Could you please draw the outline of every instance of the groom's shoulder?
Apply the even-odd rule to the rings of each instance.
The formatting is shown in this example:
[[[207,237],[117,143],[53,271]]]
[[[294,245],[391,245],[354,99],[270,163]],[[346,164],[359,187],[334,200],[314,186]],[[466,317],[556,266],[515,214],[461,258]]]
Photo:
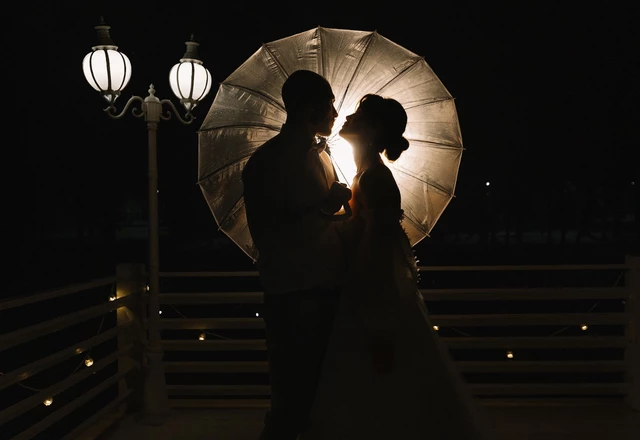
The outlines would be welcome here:
[[[242,173],[244,178],[253,174],[265,172],[275,164],[278,160],[278,150],[277,145],[280,143],[277,135],[276,137],[270,139],[258,147],[250,156],[246,163]]]

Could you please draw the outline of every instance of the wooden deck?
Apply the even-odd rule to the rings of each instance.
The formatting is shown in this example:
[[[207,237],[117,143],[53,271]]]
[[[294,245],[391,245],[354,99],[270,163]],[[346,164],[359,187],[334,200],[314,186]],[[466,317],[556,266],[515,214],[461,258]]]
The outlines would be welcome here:
[[[640,438],[640,412],[633,411],[624,405],[612,404],[588,404],[531,405],[487,405],[486,409],[490,425],[494,430],[495,440],[532,440],[536,439],[553,440],[635,440]],[[174,409],[170,417],[163,426],[154,427],[137,424],[132,416],[125,417],[98,438],[101,440],[257,440],[260,432],[265,409],[198,409],[182,408]],[[88,435],[82,439],[93,438]]]

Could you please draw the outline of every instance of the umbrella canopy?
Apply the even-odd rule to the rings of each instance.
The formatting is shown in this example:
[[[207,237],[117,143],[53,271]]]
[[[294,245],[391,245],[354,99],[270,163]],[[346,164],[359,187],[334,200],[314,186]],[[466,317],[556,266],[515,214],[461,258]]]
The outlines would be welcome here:
[[[423,58],[375,32],[318,27],[288,37],[264,44],[228,77],[221,84],[198,134],[198,183],[219,228],[235,242],[247,255],[255,260],[258,254],[249,233],[244,206],[241,174],[245,164],[255,149],[278,133],[286,119],[281,93],[282,84],[292,72],[303,68],[319,73],[329,81],[336,97],[335,104],[339,114],[332,135],[327,139],[328,147],[341,181],[350,186],[355,170],[350,144],[339,137],[338,132],[348,115],[354,112],[360,98],[367,93],[374,93],[400,101],[407,113],[408,121],[405,136],[411,145],[397,161],[388,164],[400,189],[405,217],[403,224],[412,246],[428,235],[453,196],[463,149],[460,129],[454,99]]]

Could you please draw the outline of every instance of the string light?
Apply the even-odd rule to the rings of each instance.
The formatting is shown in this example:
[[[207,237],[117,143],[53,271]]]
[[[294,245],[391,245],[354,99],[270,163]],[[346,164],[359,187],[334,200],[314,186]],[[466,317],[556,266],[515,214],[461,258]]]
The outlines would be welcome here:
[[[94,361],[90,355],[90,349],[86,356],[67,377],[70,377],[74,374],[80,369],[83,364],[87,367],[91,367],[94,363]],[[22,388],[35,392],[42,392],[44,388],[37,388],[29,386],[20,382],[16,383],[16,385]],[[46,406],[51,406],[53,402],[53,397],[48,397],[42,402]],[[102,328],[104,324],[106,315],[103,315],[97,332],[98,336],[101,332]],[[74,350],[76,354],[81,354],[87,350],[82,347],[78,347]],[[4,374],[1,370],[0,375]],[[96,372],[92,373],[96,375]],[[109,298],[113,297],[113,295]]]
[[[159,315],[163,314],[162,313],[162,310],[159,310]]]
[[[204,331],[200,333],[198,340],[202,341],[206,340],[206,334],[208,333],[216,337],[224,339],[229,339],[229,338]],[[88,354],[87,357],[83,359],[83,362],[86,367],[90,367],[94,365],[94,361]],[[48,407],[52,405],[53,401],[53,397],[48,397],[43,400],[43,404]],[[38,392],[42,391],[42,390],[30,387],[26,385],[18,383],[19,386]],[[509,359],[513,359],[515,354],[511,351],[506,351],[506,357]],[[80,347],[75,350],[76,354],[81,354],[86,350]],[[115,301],[117,298],[114,292],[109,297],[109,301]],[[582,331],[588,330],[588,325],[584,324],[580,326]],[[176,312],[184,318],[187,318],[179,312],[174,306],[170,305]],[[589,311],[590,313],[599,303],[599,301],[593,305]],[[439,331],[439,326],[433,325],[433,331]],[[149,285],[145,285],[147,293],[150,289]],[[101,323],[97,334],[99,334],[103,324]],[[255,312],[256,317],[260,316],[260,312]],[[571,327],[568,326],[559,331],[563,331]],[[625,301],[623,299],[620,304],[625,305]],[[486,182],[486,186],[490,186],[490,182]],[[159,310],[159,314],[162,315],[162,310]],[[416,262],[420,261],[416,257]],[[71,373],[72,375],[78,368]],[[451,328],[455,331],[458,331],[454,328]],[[555,332],[552,334],[556,334],[559,332]],[[104,315],[103,317],[103,323],[104,321]]]
[[[94,365],[94,360],[89,355],[82,361],[86,367],[90,367]],[[51,406],[53,402],[53,397],[48,397],[42,402],[46,406]],[[207,332],[204,331],[200,333],[198,340],[202,341],[206,340],[206,336]],[[515,354],[511,351],[507,351],[505,356],[509,359],[513,359]],[[25,388],[38,392],[42,390],[26,386],[22,384],[17,384]],[[75,350],[76,354],[80,354],[86,350],[80,347]],[[115,294],[109,295],[109,301],[115,301],[117,298]],[[584,324],[580,326],[582,331],[586,331],[588,329],[588,325]],[[208,333],[219,338],[230,339],[220,335]],[[185,319],[186,317],[171,305],[172,308]],[[600,302],[596,302],[589,311],[592,311]],[[434,331],[439,331],[439,326],[433,325]],[[102,322],[98,331],[99,334],[103,324]],[[259,312],[255,312],[256,317],[260,316]],[[146,290],[149,291],[149,285],[146,285]],[[486,185],[489,186],[490,182],[486,182]],[[620,302],[624,305],[625,301],[624,300]],[[162,314],[162,310],[159,310],[159,314]],[[75,373],[76,369],[71,374]],[[104,321],[104,315],[103,317],[103,323]],[[457,329],[453,328],[451,329],[455,330]],[[558,332],[554,332],[555,335]]]
[[[228,337],[227,337],[217,334],[210,332],[204,331],[201,336],[207,334],[215,337],[221,339],[232,339]],[[169,306],[180,316],[184,319],[189,319],[171,304]]]
[[[221,339],[228,339],[230,338],[216,334],[204,331],[199,335],[199,340],[205,340],[207,333]],[[559,330],[554,332],[548,336],[553,336],[570,328],[570,326],[566,326]],[[506,351],[506,359],[514,359],[514,355],[513,351],[508,350],[510,351]],[[454,327],[449,327],[453,330],[465,336],[469,337],[473,336],[460,331]],[[174,309],[181,317],[186,319],[188,318],[184,315],[172,305],[169,306]],[[591,312],[601,301],[597,301],[590,309],[589,312]],[[439,331],[439,325],[432,325],[434,331]],[[585,324],[580,327],[585,332],[588,328],[588,326]],[[613,286],[617,285],[621,278],[620,276]],[[259,312],[255,312],[255,316],[258,317],[260,316]],[[487,186],[489,186],[491,182],[486,182]],[[623,300],[621,304],[626,304]]]

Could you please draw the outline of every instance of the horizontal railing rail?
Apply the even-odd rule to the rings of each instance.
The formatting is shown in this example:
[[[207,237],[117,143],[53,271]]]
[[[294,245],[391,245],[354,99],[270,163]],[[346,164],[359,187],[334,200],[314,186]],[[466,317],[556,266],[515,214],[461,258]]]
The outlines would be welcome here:
[[[76,284],[29,295],[8,298],[0,301],[0,311],[9,309],[13,309],[27,305],[76,293],[86,291],[93,288],[111,285],[115,282],[115,277],[106,277],[83,283]]]
[[[629,349],[630,341],[625,336],[595,336],[581,337],[453,337],[441,337],[442,341],[450,348],[461,349],[494,349],[517,348],[553,349],[570,348],[614,348]],[[266,351],[266,343],[264,339],[241,339],[197,340],[177,340],[165,339],[162,347],[167,351]]]
[[[526,402],[533,399],[585,401],[600,398],[625,400],[632,408],[639,409],[640,358],[639,257],[628,257],[625,264],[586,265],[432,266],[419,268],[425,274],[419,289],[428,307],[432,324],[451,353],[474,394],[487,401]],[[74,295],[96,295],[95,290],[116,286],[108,298],[101,292],[98,300],[40,321],[0,333],[0,355],[28,352],[45,337],[48,345],[52,336],[66,334],[41,356],[15,365],[0,375],[0,389],[5,405],[0,408],[0,429],[48,403],[47,412],[34,415],[34,422],[15,432],[13,440],[27,439],[48,432],[109,391],[97,410],[82,416],[57,438],[72,440],[91,431],[97,435],[126,412],[140,411],[144,405],[142,370],[147,366],[143,354],[148,323],[146,277],[142,265],[117,265],[116,276],[0,301],[0,313],[11,313],[58,301],[73,302]],[[263,298],[257,271],[199,272],[162,272],[159,299],[161,310],[160,324],[167,394],[173,407],[268,408],[270,391],[262,310]],[[39,388],[30,385],[72,360],[86,360],[86,366]],[[110,323],[96,334],[68,335],[77,327],[107,316]],[[81,386],[81,393],[52,404],[52,398],[70,393]],[[589,281],[598,272],[609,273],[600,284]],[[565,273],[585,275],[553,284]],[[533,275],[522,284],[508,285],[520,276]],[[112,349],[98,357],[89,354],[107,346]],[[15,391],[26,387],[32,393],[26,397]],[[567,356],[581,352],[589,353],[584,358]],[[488,275],[476,284],[477,274]],[[496,287],[484,285],[498,279]],[[451,277],[443,282],[438,273]],[[87,380],[100,376],[89,385]]]
[[[0,390],[15,384],[68,359],[84,353],[91,348],[112,339],[132,325],[130,321],[105,331],[93,337],[73,345],[46,357],[30,363],[8,373],[3,374],[0,378]]]
[[[553,326],[589,324],[598,325],[624,325],[629,323],[631,316],[627,313],[547,313],[543,314],[480,314],[458,315],[431,315],[432,324],[447,326],[519,326],[526,325]],[[168,318],[161,321],[161,329],[210,329],[214,330],[223,329],[264,329],[264,321],[260,318]]]
[[[128,305],[128,298],[123,297],[112,301],[101,304],[76,312],[71,313],[34,325],[0,336],[0,351],[5,350],[30,341],[48,334],[59,331],[88,320],[92,318],[99,317],[106,313]]]
[[[5,299],[0,302],[1,321],[6,323],[23,318],[26,323],[21,327],[0,333],[0,356],[3,360],[0,375],[0,429],[3,439],[24,440],[36,437],[75,439],[102,418],[110,419],[113,414],[126,408],[136,393],[132,378],[142,367],[140,359],[135,353],[143,342],[137,333],[142,319],[134,311],[143,290],[141,285],[138,293],[116,276],[102,278],[29,295]],[[40,321],[29,317],[35,312],[42,314],[43,310],[56,317]],[[97,333],[85,330],[97,320],[101,321]],[[69,364],[77,365],[73,371],[64,372]],[[123,285],[116,289],[116,283]],[[97,408],[91,413],[88,409]]]
[[[464,300],[485,301],[508,300],[544,300],[575,299],[624,299],[629,297],[631,289],[623,287],[615,287],[611,288],[498,288],[490,289],[486,288],[446,289],[419,289],[426,301],[451,300],[459,301]],[[195,293],[180,292],[159,294],[161,304],[187,305],[208,304],[261,304],[263,300],[263,292],[201,292]]]
[[[126,347],[126,348],[113,353],[92,365],[92,368],[83,370],[68,377],[67,378],[52,385],[0,412],[0,419],[3,423],[12,419],[39,405],[48,398],[59,394],[97,372],[107,367],[124,355],[129,353],[132,347]]]
[[[618,310],[560,310],[488,312],[484,310],[462,313],[443,312],[430,314],[431,323],[442,333],[444,329],[478,331],[475,337],[464,333],[441,335],[441,339],[452,352],[489,353],[484,359],[455,359],[461,371],[465,376],[493,375],[492,383],[469,383],[473,392],[480,397],[512,399],[516,397],[537,398],[615,397],[629,401],[637,384],[637,334],[631,330],[637,325],[637,262],[630,256],[625,264],[476,266],[420,266],[424,279],[438,272],[500,274],[534,273],[539,277],[547,271],[558,277],[562,272],[592,275],[599,271],[617,274],[611,278],[623,281],[600,285],[586,284],[537,285],[529,279],[525,285],[488,287],[432,287],[420,286],[420,291],[427,304],[475,302],[508,304],[525,303],[583,303],[616,302]],[[246,316],[253,310],[260,310],[264,295],[260,289],[224,290],[230,283],[218,283],[223,279],[259,277],[257,271],[233,272],[160,272],[161,279],[171,282],[172,287],[161,288],[159,300],[164,313],[160,320],[166,357],[165,370],[171,379],[168,383],[168,393],[174,406],[223,406],[236,407],[268,405],[269,386],[241,383],[243,376],[267,376],[266,345],[263,334],[264,322],[257,312],[254,316]],[[204,383],[179,383],[178,377],[192,375],[234,376],[235,385]],[[580,336],[561,331],[566,328],[597,329],[615,329],[615,334],[584,332]],[[580,350],[591,350],[592,358],[574,359],[558,356]],[[549,328],[549,335],[520,335],[514,330],[522,328],[544,330]],[[203,281],[190,291],[177,281],[182,278],[192,286],[194,278]],[[236,315],[217,316],[215,311],[235,307]],[[558,376],[558,383],[539,382],[539,377]],[[587,375],[577,383],[566,382],[567,376]],[[516,377],[509,383],[495,382],[496,377],[510,376]],[[485,335],[480,331],[502,329],[502,335]],[[502,351],[503,360],[495,359],[496,351]],[[595,376],[609,376],[600,383]],[[189,399],[198,396],[197,403]]]

